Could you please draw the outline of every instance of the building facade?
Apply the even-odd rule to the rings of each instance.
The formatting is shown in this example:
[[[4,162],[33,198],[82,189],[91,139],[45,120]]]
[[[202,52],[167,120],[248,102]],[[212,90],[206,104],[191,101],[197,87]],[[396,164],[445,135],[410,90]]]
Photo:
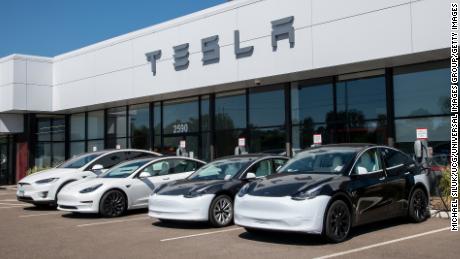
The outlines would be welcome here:
[[[282,152],[306,148],[313,144],[313,135],[321,135],[322,143],[364,142],[393,145],[411,153],[417,128],[426,128],[434,155],[445,156],[449,154],[450,76],[449,68],[450,0],[393,0],[379,1],[351,0],[239,0],[230,2],[54,57],[12,55],[0,59],[0,184],[13,183],[23,177],[28,168],[52,166],[79,153],[96,150],[128,147],[153,150],[168,154],[175,152],[181,140],[186,140],[186,148],[199,158],[209,160],[233,153],[239,138],[244,138],[250,152]]]

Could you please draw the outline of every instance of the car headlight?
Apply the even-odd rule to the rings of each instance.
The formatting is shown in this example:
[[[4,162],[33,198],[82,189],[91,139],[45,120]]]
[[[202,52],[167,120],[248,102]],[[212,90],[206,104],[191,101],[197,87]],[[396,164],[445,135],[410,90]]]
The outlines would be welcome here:
[[[54,182],[58,180],[60,178],[46,178],[48,179],[39,180],[34,183],[38,184],[45,184]]]
[[[185,198],[193,198],[198,197],[202,195],[207,194],[208,190],[208,186],[202,188],[192,191],[191,191],[184,195]]]
[[[100,184],[90,187],[80,190],[80,193],[89,193],[94,191],[101,187],[104,184]]]
[[[301,200],[312,199],[319,195],[320,194],[321,188],[323,186],[319,186],[311,189],[306,188],[308,189],[300,191],[299,192],[291,196],[291,199],[294,200]]]
[[[242,197],[248,193],[249,185],[251,184],[247,183],[249,184],[244,185],[240,190],[237,195],[239,196],[237,197]]]

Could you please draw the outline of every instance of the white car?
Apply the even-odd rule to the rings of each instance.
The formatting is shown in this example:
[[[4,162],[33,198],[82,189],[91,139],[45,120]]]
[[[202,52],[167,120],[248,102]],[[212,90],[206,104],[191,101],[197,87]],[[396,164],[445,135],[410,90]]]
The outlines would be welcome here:
[[[17,186],[17,200],[24,202],[31,203],[37,206],[42,205],[50,205],[55,206],[57,202],[57,195],[64,186],[74,181],[89,177],[94,177],[112,167],[124,161],[140,158],[161,156],[161,154],[147,151],[130,149],[116,150],[94,152],[80,155],[65,162],[52,169],[42,171],[28,176],[20,180]]]
[[[159,157],[155,158],[141,159],[130,161],[120,164],[95,178],[89,178],[69,184],[62,189],[58,196],[58,210],[65,211],[83,213],[98,213],[105,217],[115,217],[123,215],[127,210],[134,209],[147,208],[149,196],[157,186],[167,182],[186,178],[196,170],[206,163],[196,159],[181,157]]]

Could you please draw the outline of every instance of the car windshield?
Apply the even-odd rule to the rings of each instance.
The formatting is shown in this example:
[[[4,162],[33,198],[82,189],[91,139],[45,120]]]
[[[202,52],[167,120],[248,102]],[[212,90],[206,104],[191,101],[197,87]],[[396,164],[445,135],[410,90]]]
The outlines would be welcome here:
[[[310,173],[319,174],[338,174],[351,162],[358,152],[359,149],[339,147],[327,147],[323,148],[318,148],[302,152],[297,155],[278,171],[285,173],[291,173],[306,174]]]
[[[142,160],[138,161],[133,161],[124,163],[114,167],[101,175],[100,174],[100,178],[125,178],[129,176],[137,170],[149,162],[149,160]]]
[[[82,155],[72,158],[67,161],[63,163],[56,167],[58,168],[77,169],[82,167],[89,163],[93,160],[103,154],[101,153],[89,153],[91,154],[86,154]]]
[[[251,159],[244,159],[238,158],[240,159],[229,159],[216,161],[204,166],[188,177],[188,179],[197,180],[228,180],[234,177],[242,168],[246,166],[250,163]]]

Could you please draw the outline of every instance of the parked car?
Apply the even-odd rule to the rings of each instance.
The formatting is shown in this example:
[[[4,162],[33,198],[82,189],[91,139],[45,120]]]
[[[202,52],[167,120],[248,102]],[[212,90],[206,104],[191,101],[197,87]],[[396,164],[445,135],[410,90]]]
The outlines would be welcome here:
[[[81,213],[98,213],[105,217],[117,217],[123,215],[127,210],[134,209],[147,208],[149,196],[155,187],[159,185],[167,182],[185,178],[199,168],[207,163],[196,159],[170,156],[172,157],[162,157],[139,159],[125,162],[114,167],[96,178],[91,178],[85,179],[69,184],[62,189],[58,196],[58,209],[62,211],[67,211]]]
[[[149,200],[149,216],[162,220],[199,221],[207,221],[215,227],[223,227],[233,223],[233,201],[240,188],[250,181],[256,179],[264,177],[275,173],[277,168],[285,164],[288,159],[282,156],[276,156],[264,154],[248,154],[246,155],[228,157],[216,160],[210,163],[198,170],[186,179],[172,182],[161,186],[155,190]]]
[[[415,222],[421,222],[426,219],[429,200],[429,187],[426,175],[410,156],[396,149],[384,146],[349,144],[316,147],[300,153],[283,167],[278,174],[245,185],[238,194],[235,200],[235,224],[245,227],[247,231],[256,233],[262,230],[272,230],[302,232],[322,235],[331,242],[342,242],[348,237],[351,227],[363,224],[401,216],[408,216]]]
[[[158,157],[162,154],[141,150],[127,149],[122,150],[111,150],[88,153],[77,156],[51,169],[32,174],[22,179],[18,182],[16,195],[19,201],[30,203],[37,206],[42,205],[49,205],[56,206],[58,194],[63,187],[71,182],[79,180],[88,177],[94,177],[99,174],[124,161],[146,157]]]

